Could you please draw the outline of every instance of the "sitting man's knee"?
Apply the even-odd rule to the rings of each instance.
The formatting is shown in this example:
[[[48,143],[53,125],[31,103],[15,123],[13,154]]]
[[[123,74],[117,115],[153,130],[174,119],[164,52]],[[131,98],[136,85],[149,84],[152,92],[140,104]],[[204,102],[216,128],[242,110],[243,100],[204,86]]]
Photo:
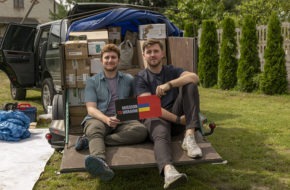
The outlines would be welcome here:
[[[186,84],[182,87],[185,89],[190,89],[194,88],[194,89],[198,87],[198,85],[194,83],[190,83]]]
[[[148,134],[147,128],[142,124],[140,122],[140,125],[136,126],[133,128],[131,129],[135,131],[136,136],[138,136],[141,141],[141,139],[145,140],[147,138]]]
[[[189,92],[198,92],[198,85],[194,83],[189,83],[185,85],[182,87],[182,92],[186,94]]]
[[[86,135],[87,136],[89,137],[99,133],[100,135],[100,133],[104,133],[105,131],[105,125],[103,123],[99,122],[88,122],[87,124],[86,122],[85,131],[84,131]]]

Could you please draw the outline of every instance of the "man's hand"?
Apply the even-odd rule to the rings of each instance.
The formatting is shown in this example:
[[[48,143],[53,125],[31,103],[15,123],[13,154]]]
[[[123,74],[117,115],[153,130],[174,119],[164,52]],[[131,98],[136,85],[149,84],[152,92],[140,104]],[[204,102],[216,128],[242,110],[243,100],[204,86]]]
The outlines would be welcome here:
[[[181,115],[183,116],[180,116],[180,124],[185,125],[186,125],[186,120],[185,115]]]
[[[156,94],[159,98],[160,97],[164,95],[166,95],[166,91],[170,90],[172,86],[171,86],[169,82],[158,86],[157,86],[156,90]]]
[[[106,118],[106,122],[105,123],[110,127],[115,128],[119,123],[120,125],[120,120],[115,117],[116,116],[110,116],[112,117],[108,117]]]

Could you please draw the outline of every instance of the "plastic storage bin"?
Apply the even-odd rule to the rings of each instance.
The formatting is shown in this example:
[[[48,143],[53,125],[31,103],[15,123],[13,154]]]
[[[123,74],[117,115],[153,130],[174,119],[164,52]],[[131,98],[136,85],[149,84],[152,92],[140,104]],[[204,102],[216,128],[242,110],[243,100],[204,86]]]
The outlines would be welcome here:
[[[37,111],[36,107],[32,107],[30,104],[26,103],[20,103],[19,105],[18,103],[17,109],[22,112],[30,118],[30,122],[36,122],[37,115]]]

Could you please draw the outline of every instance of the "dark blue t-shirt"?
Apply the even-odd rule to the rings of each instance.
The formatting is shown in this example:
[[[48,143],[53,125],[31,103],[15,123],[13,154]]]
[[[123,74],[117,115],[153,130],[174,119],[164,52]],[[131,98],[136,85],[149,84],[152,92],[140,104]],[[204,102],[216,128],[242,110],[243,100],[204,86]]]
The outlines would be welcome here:
[[[157,74],[153,73],[147,69],[143,70],[138,73],[136,77],[135,88],[137,96],[143,93],[148,92],[152,94],[155,94],[157,86],[163,84],[167,82],[175,79],[179,77],[184,70],[181,68],[174,67],[173,65],[163,65],[161,72]],[[172,89],[166,92],[166,95],[161,97],[161,106],[166,109],[169,110],[172,108],[173,104],[177,97],[178,93],[178,88],[172,88]]]

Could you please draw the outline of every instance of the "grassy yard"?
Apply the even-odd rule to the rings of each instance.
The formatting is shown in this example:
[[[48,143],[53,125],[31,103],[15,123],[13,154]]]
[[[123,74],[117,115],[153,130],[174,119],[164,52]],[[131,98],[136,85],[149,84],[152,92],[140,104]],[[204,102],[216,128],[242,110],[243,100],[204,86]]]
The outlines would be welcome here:
[[[40,91],[32,90],[28,90],[27,93],[26,100],[21,101],[17,101],[12,99],[10,93],[10,83],[8,78],[3,71],[0,70],[0,79],[1,83],[0,92],[0,108],[2,108],[3,104],[6,103],[10,102],[12,103],[14,102],[23,103],[21,102],[30,103],[32,107],[33,106],[37,108],[38,115],[44,113],[41,103],[41,95]]]
[[[178,170],[187,173],[189,177],[188,185],[178,188],[182,190],[212,190],[216,189],[225,190],[282,190],[290,189],[290,95],[276,96],[269,96],[258,94],[254,94],[242,93],[234,91],[225,91],[214,89],[208,89],[200,88],[201,110],[207,117],[210,121],[214,121],[217,125],[215,133],[207,138],[223,159],[228,161],[228,164],[222,165],[205,164],[184,166],[178,167]],[[163,189],[163,179],[159,176],[156,168],[128,170],[115,170],[116,176],[112,181],[105,183],[91,177],[85,173],[79,173],[59,174],[60,163],[62,157],[61,153],[55,152],[49,161],[43,173],[34,188],[36,190],[72,190],[77,189],[118,190],[132,190]],[[11,101],[9,93],[9,83],[4,74],[0,72],[1,87],[0,90],[0,103]],[[37,107],[40,114],[41,113],[40,98],[39,92],[28,93],[28,102]]]

